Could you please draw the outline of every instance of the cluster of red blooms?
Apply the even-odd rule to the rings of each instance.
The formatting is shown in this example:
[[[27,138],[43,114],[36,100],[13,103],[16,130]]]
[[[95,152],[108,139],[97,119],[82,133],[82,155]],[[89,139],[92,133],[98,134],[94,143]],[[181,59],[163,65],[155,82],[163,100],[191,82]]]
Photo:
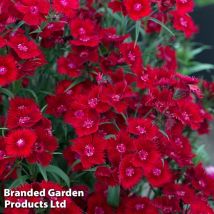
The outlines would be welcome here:
[[[104,1],[98,1],[89,0],[82,6],[78,0],[0,0],[0,47],[4,51],[0,58],[0,86],[7,87],[16,80],[23,80],[23,87],[28,87],[27,77],[33,78],[35,70],[51,62],[46,57],[43,50],[53,49],[57,46],[66,47],[63,53],[52,66],[61,78],[57,83],[54,93],[46,97],[47,108],[45,113],[59,119],[74,128],[76,134],[69,142],[64,142],[63,149],[63,155],[71,171],[70,175],[92,170],[95,180],[93,191],[89,192],[89,188],[85,185],[73,187],[88,192],[84,198],[72,201],[71,198],[65,198],[68,202],[67,212],[78,214],[83,210],[90,214],[132,213],[147,214],[166,213],[210,214],[214,212],[208,202],[214,198],[214,178],[213,173],[207,173],[202,164],[194,165],[193,161],[194,155],[188,134],[193,131],[199,134],[205,134],[209,132],[209,122],[212,118],[203,105],[203,92],[199,87],[199,79],[183,75],[177,72],[179,66],[177,61],[176,52],[173,48],[164,44],[157,47],[156,59],[160,62],[160,66],[143,65],[143,52],[137,42],[131,42],[131,34],[119,35],[115,27],[101,27],[107,14],[98,12]],[[17,177],[15,172],[17,160],[25,161],[29,164],[38,163],[44,166],[49,165],[58,146],[56,138],[52,135],[52,128],[50,120],[44,117],[38,105],[31,99],[17,96],[9,101],[9,105],[5,119],[1,123],[5,125],[8,130],[6,136],[2,136],[0,140],[0,180],[4,182]],[[105,5],[115,13],[120,13],[134,21],[142,21],[142,26],[147,34],[156,34],[162,30],[162,26],[148,17],[153,18],[167,25],[173,24],[174,31],[182,31],[188,39],[196,32],[197,28],[188,13],[193,11],[194,4],[193,0],[114,0]],[[39,189],[43,188],[64,189],[60,185],[49,182],[36,183],[34,179],[31,184],[20,186],[17,190]],[[108,202],[109,187],[120,187],[119,197],[120,201],[117,207],[111,206]],[[213,99],[214,88],[212,83],[205,82],[204,87]],[[5,209],[5,213],[16,213],[20,212],[15,209]],[[23,209],[24,213],[32,213],[31,209]],[[11,201],[22,200],[24,198],[10,198]],[[61,213],[65,211],[56,209],[51,212]],[[144,186],[150,187],[145,195]],[[36,197],[28,200],[37,201]]]

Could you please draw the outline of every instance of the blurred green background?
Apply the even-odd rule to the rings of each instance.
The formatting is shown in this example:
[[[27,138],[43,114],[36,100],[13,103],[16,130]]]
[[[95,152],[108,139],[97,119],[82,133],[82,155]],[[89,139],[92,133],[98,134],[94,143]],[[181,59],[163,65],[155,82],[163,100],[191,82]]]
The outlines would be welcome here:
[[[205,6],[210,4],[214,4],[214,0],[195,0],[196,4],[200,6]]]

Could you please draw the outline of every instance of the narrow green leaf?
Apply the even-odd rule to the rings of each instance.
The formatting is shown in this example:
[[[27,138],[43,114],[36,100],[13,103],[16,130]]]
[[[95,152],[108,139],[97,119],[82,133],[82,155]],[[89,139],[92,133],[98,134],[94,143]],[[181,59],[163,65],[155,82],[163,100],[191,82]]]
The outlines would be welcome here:
[[[120,202],[120,186],[118,186],[110,187],[112,186],[108,187],[108,204],[109,204],[114,207],[118,207]]]
[[[24,21],[20,21],[13,29],[13,32],[17,31],[17,29],[21,27],[21,26],[25,24],[25,22]]]
[[[36,94],[33,90],[25,88],[22,90],[25,91],[31,94],[35,100],[37,104],[39,102],[38,98]]]
[[[190,74],[195,73],[202,71],[214,69],[214,65],[210,64],[201,63],[197,63],[196,65],[188,69]]]
[[[116,136],[112,134],[108,134],[110,135],[106,135],[105,138],[107,140],[112,138],[116,139]]]
[[[0,86],[0,93],[2,93],[6,95],[11,98],[15,97],[14,96],[14,94],[9,90],[5,88],[1,88]]]
[[[46,171],[49,172],[53,173],[57,175],[59,177],[65,182],[68,187],[70,186],[70,180],[67,174],[61,169],[60,168],[53,165],[48,165],[50,166],[46,167]]]
[[[148,19],[160,25],[174,37],[175,37],[175,35],[172,31],[172,30],[169,29],[165,24],[158,20],[154,18],[150,17]]]
[[[71,84],[65,91],[66,92],[70,90],[72,88],[85,80],[84,78],[79,78],[77,79],[73,82]]]
[[[21,176],[17,178],[17,179],[13,181],[9,188],[9,189],[20,186],[20,185],[25,183],[25,182],[28,178],[28,176],[26,175],[22,176]]]
[[[137,21],[136,23],[135,30],[135,46],[137,44],[139,36],[141,25],[141,21]]]
[[[202,46],[191,51],[190,52],[190,53],[192,56],[193,57],[199,54],[205,50],[211,49],[212,47],[205,45]]]
[[[47,175],[46,168],[44,168],[39,164],[37,164],[39,171],[43,177],[45,181],[48,181]]]

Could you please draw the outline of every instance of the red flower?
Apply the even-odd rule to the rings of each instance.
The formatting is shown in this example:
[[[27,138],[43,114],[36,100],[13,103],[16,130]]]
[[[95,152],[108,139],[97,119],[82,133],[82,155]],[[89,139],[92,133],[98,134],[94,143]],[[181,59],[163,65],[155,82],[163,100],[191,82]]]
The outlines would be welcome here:
[[[36,134],[32,130],[26,129],[19,129],[21,130],[17,130],[10,133],[9,134],[6,139],[5,144],[6,142],[6,150],[8,155],[14,157],[27,157],[31,154],[33,146],[36,141]]]
[[[26,128],[30,128],[42,119],[42,115],[39,108],[38,107],[34,102],[33,100],[25,98],[21,98],[17,97],[10,101],[10,106],[8,111],[7,120],[7,127],[11,129],[17,128],[19,127]]]
[[[72,150],[72,146],[68,146],[68,148],[67,146],[63,152],[63,154],[64,158],[69,166],[73,166],[72,167],[71,169],[75,172],[78,171],[82,171],[83,169],[82,164],[81,162],[76,164],[74,164],[80,157],[80,155],[73,151]]]
[[[81,61],[83,65],[85,62],[98,62],[99,58],[98,52],[98,48],[97,47],[93,47],[79,46],[73,46],[72,49],[73,52]]]
[[[124,15],[126,13],[125,8],[123,4],[120,0],[111,0],[108,4],[108,6],[114,13],[119,12],[123,12]]]
[[[17,176],[16,175],[16,170],[13,166],[14,166],[14,162],[15,162],[14,158],[9,158],[6,149],[5,139],[4,137],[0,137],[0,181],[5,181],[5,180],[13,178],[14,180]],[[14,168],[14,170],[12,169]],[[11,172],[13,173],[10,173]]]
[[[97,35],[93,35],[87,36],[89,35],[84,35],[76,39],[70,41],[70,44],[76,46],[82,46],[89,47],[93,48],[98,46],[101,40],[101,38],[99,34]]]
[[[75,55],[70,53],[67,57],[61,57],[57,60],[58,72],[61,74],[65,74],[69,76],[70,77],[76,77],[80,76],[80,72],[82,67],[82,63],[79,58]]]
[[[208,175],[203,166],[200,162],[198,165],[193,168],[193,167],[188,170],[187,173],[186,177],[191,184],[193,185],[196,190],[198,190],[202,191],[204,195],[208,196],[210,195],[214,195],[214,187],[213,178]]]
[[[94,133],[98,130],[99,122],[99,118],[100,120],[99,114],[93,110],[88,110],[76,109],[74,108],[73,110],[68,112],[65,116],[65,121],[69,124],[74,127],[76,132],[79,137],[86,135],[88,135]]]
[[[128,98],[132,97],[133,95],[132,89],[128,86],[126,82],[119,82],[111,86],[110,83],[107,87],[103,88],[103,91],[101,95],[101,99],[102,101],[107,103],[111,106],[114,107],[117,112],[124,112],[127,108],[128,104],[127,102]]]
[[[72,21],[70,25],[71,33],[74,38],[74,40],[70,41],[71,44],[77,46],[96,47],[100,42],[101,36],[100,38],[99,32],[94,23],[89,19],[76,19]]]
[[[6,46],[6,41],[1,35],[0,38],[0,48],[4,48],[2,47]]]
[[[8,43],[8,44],[16,53],[21,59],[31,59],[38,56],[42,55],[41,51],[38,48],[35,42],[31,40],[29,40],[23,35],[16,35],[12,37],[11,37]]]
[[[173,99],[173,92],[168,89],[164,89],[161,91],[160,91],[156,88],[152,88],[149,92],[149,94],[144,97],[145,101],[145,105],[150,107],[151,108],[155,107],[157,110],[158,111],[164,114],[166,114],[167,110],[172,106],[175,106],[176,102]]]
[[[158,49],[158,55],[157,53],[158,58],[163,59],[165,63],[164,64],[164,68],[165,68],[170,71],[171,69],[171,71],[175,71],[177,68],[177,62],[176,55],[176,51],[168,46],[159,46]]]
[[[152,120],[148,119],[138,118],[131,118],[129,119],[128,120],[128,131],[133,134],[141,136],[143,136],[148,139],[153,139],[155,137],[158,130],[156,126],[152,124]]]
[[[160,197],[156,197],[153,202],[154,206],[159,209],[160,212],[164,214],[179,213],[181,212],[181,209],[179,205],[179,200],[176,198],[164,196],[158,196]]]
[[[16,80],[18,76],[17,73],[16,63],[12,56],[8,55],[6,56],[0,56],[0,85],[3,86],[7,85]]]
[[[45,17],[48,13],[50,8],[50,5],[48,0],[32,0],[28,1],[24,0],[20,0],[22,1],[16,4],[16,9],[24,15],[23,19],[27,24],[32,25],[40,25],[45,19]]]
[[[125,39],[129,37],[129,35],[128,34],[122,35],[118,35],[117,32],[116,28],[112,28],[114,27],[110,28],[104,28],[101,33],[102,33],[102,39],[103,43],[107,46],[111,46],[113,42],[117,44],[120,43],[122,43]]]
[[[133,145],[132,139],[130,138],[128,133],[123,131],[122,131],[118,133],[115,138],[109,139],[107,142],[107,147],[109,160],[110,160],[112,164],[118,164],[121,160],[124,157],[132,151],[134,150]]]
[[[84,97],[83,103],[85,99],[86,105],[87,107],[93,109],[94,109],[99,113],[103,113],[109,110],[110,106],[106,103],[104,101],[103,103],[101,99],[103,92],[103,88],[98,86],[93,86],[95,87],[92,87],[87,97]]]
[[[157,23],[152,20],[148,20],[147,22],[146,31],[148,33],[160,33],[160,32],[162,28],[162,26],[161,25]],[[158,12],[160,13],[154,13],[156,14],[152,15],[152,18],[154,18],[158,20],[163,23],[165,23],[167,19],[166,20],[166,15],[164,13]],[[144,21],[143,24],[145,23]]]
[[[134,145],[137,152],[135,153],[133,161],[134,165],[141,167],[142,167],[145,169],[150,169],[153,165],[155,163],[161,159],[161,156],[157,149],[155,144],[151,141],[147,140],[146,141],[144,137],[140,137],[140,138],[134,140]]]
[[[72,20],[70,24],[71,35],[75,38],[79,38],[85,36],[89,36],[94,35],[96,31],[95,30],[95,25],[93,21],[89,19],[83,19],[85,20],[78,18],[73,20]]]
[[[176,7],[179,12],[185,14],[183,13],[191,12],[193,11],[194,5],[194,1],[192,0],[176,0]]]
[[[53,48],[56,44],[64,42],[63,37],[65,23],[60,21],[58,22],[49,22],[40,34],[41,38],[42,36],[41,46],[45,47],[46,48]]]
[[[204,201],[199,199],[200,198],[196,198],[190,205],[190,209],[189,214],[204,213],[209,214],[213,214],[214,212],[214,211],[207,202]]]
[[[198,29],[197,27],[190,16],[187,14],[180,14],[179,12],[175,11],[173,13],[172,11],[173,19],[173,25],[176,30],[183,31],[187,39],[188,38],[189,38],[198,31]]]
[[[190,204],[193,200],[195,196],[195,191],[190,187],[186,185],[180,184],[170,184],[165,186],[163,191],[165,192],[163,193],[169,197],[175,197],[175,198],[183,200],[186,204]]]
[[[194,103],[189,100],[185,99],[184,99],[177,101],[177,108],[176,106],[174,110],[173,108],[173,115],[177,118],[185,125],[191,126],[190,127],[194,130],[198,130],[196,129],[200,128],[200,123],[202,123],[204,119],[203,118],[201,114],[201,113],[200,109],[198,105]]]
[[[106,143],[104,139],[97,135],[89,135],[91,136],[87,136],[73,140],[71,141],[75,143],[74,144],[72,147],[72,150],[76,152],[80,155],[81,162],[84,168],[86,169],[98,164],[103,164],[104,162],[104,155],[105,145]]]
[[[69,17],[71,17],[75,15],[75,9],[76,11],[79,7],[79,0],[53,0],[53,6],[56,11],[60,13],[62,13]]]
[[[171,9],[172,9],[175,3],[175,1],[173,0],[154,0],[152,1],[157,2],[158,6],[158,8],[161,12],[165,12],[165,13]]]
[[[172,175],[167,163],[167,162],[162,163],[161,161],[157,161],[150,169],[145,171],[145,175],[147,178],[150,184],[154,187],[161,187],[166,184],[172,181]]]
[[[133,155],[126,155],[122,160],[119,167],[119,180],[122,187],[126,189],[130,189],[131,188],[138,183],[141,179],[143,175],[143,169],[140,167],[136,167],[133,162]]]
[[[124,0],[124,4],[126,8],[127,12],[130,17],[131,18],[136,21],[144,17],[149,15],[151,12],[151,8],[150,1],[148,0]]]
[[[132,43],[124,43],[119,46],[120,54],[121,52],[123,59],[124,57],[124,60],[127,64],[132,66],[133,67],[139,67],[137,66],[141,67],[142,65],[142,53],[139,46],[135,44],[133,43],[135,42],[130,42]]]
[[[102,166],[98,167],[97,168],[95,174],[97,181],[103,184],[103,183],[109,186],[114,186],[118,184],[118,175],[117,175],[118,173],[117,168],[113,169],[108,167]]]
[[[70,106],[69,97],[67,94],[59,94],[55,95],[48,95],[46,98],[47,106],[46,113],[49,114],[54,115],[56,117],[60,117],[64,115],[68,110]]]
[[[112,214],[113,212],[112,208],[108,205],[106,197],[101,194],[94,194],[89,197],[87,205],[88,205],[87,212],[89,214],[104,214],[104,213],[108,214]]]
[[[30,163],[39,163],[43,166],[47,166],[51,161],[52,157],[52,154],[51,153],[55,151],[57,147],[57,141],[55,137],[53,136],[48,135],[42,128],[37,128],[36,131],[37,139],[33,146],[31,155],[27,158],[27,161]]]
[[[133,197],[128,197],[123,200],[122,201],[120,209],[119,207],[119,213],[117,214],[131,214],[129,213],[138,214],[158,214],[158,211],[153,205],[149,198],[136,196],[131,196]]]

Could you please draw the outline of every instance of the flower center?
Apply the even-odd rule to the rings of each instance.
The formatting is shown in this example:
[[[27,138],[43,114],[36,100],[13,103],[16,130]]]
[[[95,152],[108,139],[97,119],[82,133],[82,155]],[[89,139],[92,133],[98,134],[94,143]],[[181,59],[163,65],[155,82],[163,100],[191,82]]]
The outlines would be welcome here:
[[[172,209],[173,211],[172,207],[164,207],[163,210],[165,213],[172,213]]]
[[[19,45],[17,46],[19,50],[23,52],[27,52],[28,51],[28,47],[26,45],[19,43],[21,44],[17,44]]]
[[[29,122],[29,121],[31,118],[27,116],[25,117],[20,117],[19,120],[19,124],[21,124],[21,125],[26,123]]]
[[[133,9],[137,12],[141,11],[143,7],[141,3],[135,3],[133,7]]]
[[[19,139],[16,143],[18,147],[21,147],[25,145],[25,143],[24,139],[20,138],[22,139]]]
[[[98,103],[98,99],[96,98],[93,98],[89,99],[88,103],[91,108],[94,108]]]
[[[39,11],[37,6],[31,6],[30,8],[30,12],[33,14],[37,14]]]
[[[22,110],[26,108],[26,106],[22,105],[21,105],[17,107],[19,108],[17,109]]]
[[[84,116],[84,112],[81,110],[77,110],[78,111],[75,111],[74,115],[76,116],[74,117],[80,118]]]
[[[146,151],[142,149],[142,151],[141,149],[138,153],[141,160],[147,160],[149,153],[148,155],[148,151],[147,153]]]
[[[145,134],[146,132],[145,128],[141,126],[137,126],[136,128],[139,132],[141,134]]]
[[[182,148],[183,148],[183,144],[180,138],[176,138],[175,143],[176,145],[181,147]]]
[[[72,69],[76,68],[76,65],[75,64],[71,62],[71,63],[68,64],[68,66],[71,70]]]
[[[66,111],[67,110],[65,106],[63,105],[61,105],[57,107],[57,111],[60,113],[62,113]]]
[[[7,71],[7,68],[4,66],[0,66],[0,75],[4,75]]]
[[[44,148],[42,144],[37,142],[36,144],[35,142],[34,149],[35,151],[39,153],[43,152],[44,150]]]
[[[180,19],[180,24],[184,27],[186,28],[188,25],[187,21],[182,17]]]
[[[201,187],[205,187],[206,185],[204,181],[203,180],[199,180],[199,182],[198,182]]]
[[[135,207],[137,211],[143,210],[145,206],[144,204],[136,204]]]
[[[184,196],[185,194],[185,192],[183,191],[178,191],[176,192],[178,196]]]
[[[83,42],[87,42],[90,41],[90,37],[86,36],[82,37],[79,39]]]
[[[80,27],[79,30],[80,35],[82,35],[86,33],[86,30],[82,27]]]
[[[68,5],[68,1],[66,0],[60,0],[61,5],[65,6],[64,7]]]
[[[81,59],[82,58],[85,58],[89,56],[89,55],[88,51],[82,51],[80,54]]]
[[[188,116],[187,112],[183,112],[182,115],[185,121],[189,121],[190,119],[189,114]]]
[[[49,23],[47,26],[48,29],[50,29],[54,27],[54,24],[53,23]]]
[[[115,34],[109,34],[107,35],[109,39],[119,39],[119,36]]]
[[[104,208],[99,207],[95,207],[95,209],[94,214],[104,214],[105,213],[103,209]]]
[[[157,168],[153,169],[153,175],[156,176],[160,176],[161,174],[161,170]]]
[[[129,59],[134,62],[136,58],[136,57],[131,50],[130,52],[129,50],[128,57]]]
[[[149,77],[148,78],[148,74],[144,75],[143,75],[140,77],[142,81],[148,81]]]
[[[126,176],[131,177],[135,174],[135,171],[133,167],[128,167],[125,172]]]
[[[113,101],[116,102],[120,101],[120,95],[116,94],[117,95],[113,95],[112,98]]]
[[[90,145],[86,145],[85,148],[85,150],[84,151],[86,156],[90,157],[94,155],[95,149],[94,147]]]
[[[124,153],[126,150],[126,148],[124,144],[118,144],[116,147],[117,151],[120,153]]]
[[[0,150],[0,160],[4,159],[4,158],[6,155],[4,151],[2,150]]]
[[[83,127],[88,129],[92,127],[94,125],[94,121],[89,119],[88,119],[84,121]]]
[[[183,4],[185,4],[189,1],[187,0],[181,0],[179,1]]]
[[[66,94],[71,95],[73,92],[71,89],[67,91],[66,90]]]

